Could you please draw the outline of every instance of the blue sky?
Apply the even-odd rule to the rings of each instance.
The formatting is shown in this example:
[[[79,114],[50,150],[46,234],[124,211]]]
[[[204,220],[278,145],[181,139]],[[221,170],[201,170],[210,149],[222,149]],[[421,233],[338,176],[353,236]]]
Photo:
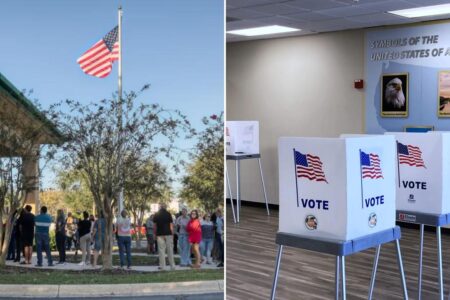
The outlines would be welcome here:
[[[2,0],[0,4],[0,72],[5,76],[19,89],[33,89],[32,98],[37,98],[44,108],[51,104],[68,98],[78,100],[86,103],[109,97],[117,88],[117,63],[107,78],[101,79],[86,75],[81,70],[76,62],[77,58],[115,26],[117,25],[117,8],[120,2],[123,9],[123,33],[122,37],[123,73],[123,91],[140,89],[146,82],[152,85],[140,100],[151,103],[156,102],[167,108],[179,109],[186,114],[196,128],[201,129],[201,117],[223,112],[224,90],[224,55],[223,14],[224,4],[222,0],[98,0],[94,1],[82,0]]]

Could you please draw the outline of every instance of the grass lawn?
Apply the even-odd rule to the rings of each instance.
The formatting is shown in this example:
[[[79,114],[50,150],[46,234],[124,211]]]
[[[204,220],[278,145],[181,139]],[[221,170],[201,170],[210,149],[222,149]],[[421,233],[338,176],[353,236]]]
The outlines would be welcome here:
[[[106,271],[94,270],[72,271],[53,270],[33,269],[8,266],[0,270],[0,284],[102,284],[135,283],[173,282],[190,281],[224,280],[224,269],[210,270],[191,270],[167,271],[147,273],[135,271],[116,270]]]
[[[132,253],[147,253],[147,251],[146,247],[142,247],[141,245],[141,248],[134,248],[133,246],[132,251]],[[113,252],[117,252],[119,251],[118,246],[113,246]]]
[[[146,256],[140,255],[135,255],[134,257],[132,253],[132,265],[139,266],[137,265],[146,266],[155,266],[159,265],[159,261],[158,256],[152,255],[153,256],[144,255]],[[81,262],[81,252],[75,257],[75,255],[71,254],[66,255],[66,262],[77,263]],[[119,255],[113,254],[113,265],[120,265]],[[53,261],[58,263],[59,259],[58,255],[52,255]],[[179,264],[181,260],[177,257],[175,257],[175,264]],[[101,255],[99,255],[98,264],[101,265],[102,261]],[[91,254],[91,259],[93,259],[93,254]],[[166,259],[167,263],[168,265],[168,261]],[[126,255],[125,258],[126,260]]]

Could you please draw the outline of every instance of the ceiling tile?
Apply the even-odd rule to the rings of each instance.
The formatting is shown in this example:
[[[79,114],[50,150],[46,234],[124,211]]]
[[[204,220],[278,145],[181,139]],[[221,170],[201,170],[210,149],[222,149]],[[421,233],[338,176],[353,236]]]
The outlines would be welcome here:
[[[409,3],[405,1],[391,0],[387,1],[382,1],[374,3],[370,3],[361,5],[361,7],[382,12],[386,12],[388,11],[404,9],[413,8],[418,6],[417,4]]]
[[[232,7],[237,8],[249,7],[251,6],[268,4],[274,1],[268,0],[227,0],[226,3]]]
[[[289,6],[282,4],[271,4],[267,5],[257,6],[250,8],[258,12],[269,13],[273,15],[282,15],[287,14],[305,12],[309,10],[305,9]]]
[[[239,8],[241,9],[232,9],[227,11],[227,16],[240,19],[252,19],[271,16],[273,15],[269,13],[258,12],[250,9],[243,8]]]
[[[414,4],[416,4],[422,6],[438,5],[441,4],[447,4],[450,2],[447,0],[407,0],[407,2]]]
[[[254,19],[254,21],[257,21],[265,25],[275,25],[288,26],[296,28],[301,28],[301,26],[308,22],[290,18],[285,16],[271,16],[273,17],[269,17]]]
[[[346,6],[350,5],[342,2],[340,2],[329,0],[294,0],[290,1],[284,3],[289,6],[315,11],[313,10],[316,10],[327,9]]]
[[[386,22],[391,21],[409,21],[410,23],[410,19],[402,17],[387,13],[377,13],[373,14],[363,15],[345,18],[351,21],[363,23],[373,23],[386,24]]]
[[[386,1],[387,0],[360,0],[356,2],[358,3],[356,4],[355,2],[351,3],[355,5],[362,5],[370,3],[378,3]],[[338,0],[340,1],[342,0]]]
[[[350,20],[342,18],[337,18],[339,19],[334,19],[322,21],[310,22],[308,25],[310,30],[321,30],[331,28],[329,29],[335,28],[335,30],[353,28],[355,28],[355,26],[359,26],[361,25],[356,22],[354,22]]]
[[[302,21],[317,21],[328,20],[333,17],[320,14],[313,12],[306,12],[308,13],[291,14],[286,16],[286,17],[297,20]]]
[[[282,25],[302,29],[300,32],[270,36],[248,37],[227,35],[227,41],[235,41],[252,40],[311,34],[315,32],[324,32],[389,25],[421,22],[431,20],[449,19],[450,15],[427,17],[410,19],[385,13],[386,11],[446,3],[450,3],[450,0],[361,0],[357,1],[351,0],[227,0],[227,17],[231,17],[227,23],[227,30],[232,30],[271,25]],[[240,20],[232,20],[233,17]]]
[[[376,10],[372,9],[363,7],[360,5],[353,5],[349,6],[334,8],[316,11],[317,13],[330,16],[339,18],[360,15],[374,13],[379,12]]]

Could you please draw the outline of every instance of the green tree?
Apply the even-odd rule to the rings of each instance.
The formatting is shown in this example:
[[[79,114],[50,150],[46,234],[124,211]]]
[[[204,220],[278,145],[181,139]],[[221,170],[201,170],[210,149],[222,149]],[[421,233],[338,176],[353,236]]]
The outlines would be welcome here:
[[[178,111],[167,110],[156,104],[137,103],[137,97],[150,86],[145,86],[139,93],[134,92],[126,93],[124,98],[120,102],[116,99],[106,99],[86,105],[76,101],[69,100],[52,107],[54,120],[70,141],[63,145],[63,152],[60,161],[66,169],[74,169],[80,172],[85,178],[97,208],[102,209],[105,219],[105,240],[102,251],[103,269],[112,269],[112,261],[113,221],[120,193],[125,179],[136,170],[132,169],[142,157],[152,157],[163,151],[169,158],[174,148],[174,141],[182,131],[187,132],[188,136],[193,133],[186,118]]]
[[[224,161],[224,143],[223,120],[223,112],[219,116],[213,115],[208,118],[203,118],[203,122],[206,126],[205,130],[199,133],[198,140],[195,151],[192,155],[193,162],[187,165],[187,174],[182,181],[183,187],[180,196],[186,200],[191,207],[196,207],[210,211],[223,204],[223,199],[224,191],[223,187]]]
[[[59,209],[64,209],[65,205],[63,198],[64,192],[59,190],[47,190],[39,192],[39,196],[41,206],[46,206],[50,215],[56,217],[57,211]]]
[[[78,212],[89,211],[93,209],[94,201],[92,195],[89,189],[88,183],[86,179],[80,171],[74,170],[61,170],[57,176],[57,183],[59,187],[63,192],[62,195],[62,199],[68,212]]]
[[[167,176],[167,168],[153,158],[146,158],[148,159],[138,161],[134,168],[134,171],[125,179],[125,207],[132,215],[136,224],[140,229],[143,224],[145,214],[150,208],[150,204],[170,201],[171,189],[170,185],[172,180]],[[140,248],[141,235],[139,229],[137,232],[137,247]]]

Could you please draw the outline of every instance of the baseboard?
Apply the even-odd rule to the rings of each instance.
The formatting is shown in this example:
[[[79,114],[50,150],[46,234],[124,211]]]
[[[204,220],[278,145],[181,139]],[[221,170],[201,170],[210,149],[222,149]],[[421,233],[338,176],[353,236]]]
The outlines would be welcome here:
[[[266,204],[262,202],[257,202],[245,200],[241,199],[241,205],[244,206],[251,207],[264,208],[264,209],[266,208]],[[279,205],[277,204],[270,204],[269,202],[269,209],[278,211],[279,209]],[[231,205],[230,198],[226,198],[226,203],[230,205]],[[236,204],[236,199],[232,199],[234,200],[234,204]]]
[[[241,206],[254,207],[266,209],[265,203],[261,202],[257,202],[245,200],[241,199]],[[419,230],[420,228],[419,224],[408,223],[404,222],[396,222],[397,225],[404,228],[416,229]],[[269,209],[278,211],[279,209],[279,205],[277,204],[269,204]],[[431,226],[425,226],[425,231],[430,232],[434,232],[436,231],[435,227]],[[441,232],[446,234],[450,234],[450,228],[441,227]],[[226,198],[226,200],[227,204],[231,205],[230,200],[230,198]],[[236,199],[234,199],[234,203],[236,203]]]

